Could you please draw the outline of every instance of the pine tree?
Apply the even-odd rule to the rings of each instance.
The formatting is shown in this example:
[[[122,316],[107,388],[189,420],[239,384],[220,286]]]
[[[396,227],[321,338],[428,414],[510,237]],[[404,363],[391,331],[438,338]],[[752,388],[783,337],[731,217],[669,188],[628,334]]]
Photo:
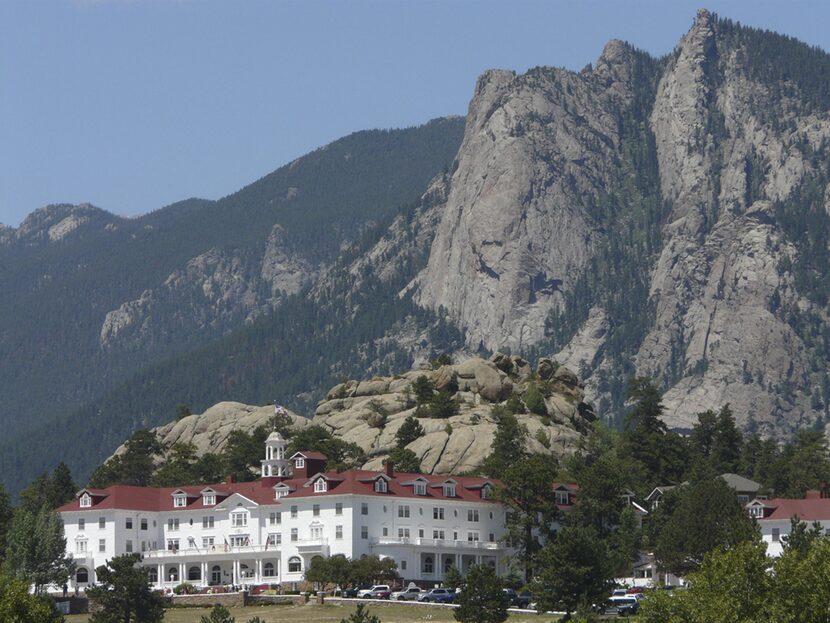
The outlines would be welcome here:
[[[5,557],[7,544],[7,537],[11,525],[13,514],[10,498],[1,481],[0,483],[0,569],[2,569]]]
[[[498,406],[493,406],[492,413],[497,422],[497,428],[493,440],[490,454],[485,461],[482,467],[483,471],[493,477],[497,477],[509,467],[527,456],[527,452],[525,448],[525,442],[528,435],[526,427],[519,423],[515,415]]]
[[[508,618],[508,598],[503,589],[503,583],[493,568],[485,565],[472,565],[466,574],[461,589],[457,596],[456,602],[458,606],[453,613],[454,618],[461,623],[502,623]]]
[[[98,585],[87,589],[87,594],[101,609],[94,613],[90,619],[91,623],[156,623],[164,618],[163,597],[151,589],[146,570],[137,564],[141,558],[139,554],[126,554],[112,558],[106,565],[96,568]]]
[[[422,426],[415,417],[408,415],[398,430],[395,435],[397,445],[399,448],[403,448],[423,436],[425,432]]]

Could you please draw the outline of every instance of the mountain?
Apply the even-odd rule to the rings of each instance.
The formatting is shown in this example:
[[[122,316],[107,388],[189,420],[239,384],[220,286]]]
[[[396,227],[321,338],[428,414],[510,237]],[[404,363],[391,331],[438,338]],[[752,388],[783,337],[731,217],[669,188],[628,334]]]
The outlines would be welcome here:
[[[502,69],[485,72],[476,86],[466,119],[438,120],[421,128],[385,133],[358,133],[297,161],[218,203],[192,199],[137,219],[121,219],[87,206],[53,206],[33,215],[18,230],[0,229],[0,288],[0,346],[11,355],[0,366],[5,419],[16,435],[0,448],[0,474],[15,484],[64,458],[82,478],[135,428],[166,423],[180,402],[199,412],[222,400],[261,405],[276,400],[310,416],[324,389],[340,379],[390,374],[448,351],[459,357],[521,351],[529,360],[549,355],[579,374],[596,415],[618,426],[624,417],[626,380],[635,375],[652,375],[665,391],[666,420],[674,427],[689,428],[698,412],[729,403],[744,430],[784,437],[803,427],[822,428],[828,422],[830,333],[830,55],[790,38],[753,29],[701,10],[672,54],[656,59],[625,42],[610,41],[596,62],[577,72],[541,66],[519,75]],[[56,457],[51,436],[58,429],[66,442]]]
[[[358,132],[298,159],[220,201],[187,200],[134,219],[121,218],[91,206],[55,205],[32,212],[16,230],[5,228],[0,239],[0,350],[0,383],[4,397],[0,423],[9,436],[30,428],[52,415],[67,412],[97,398],[138,371],[173,354],[202,346],[274,308],[288,295],[299,291],[321,268],[335,260],[344,244],[359,236],[364,229],[394,213],[403,204],[417,199],[432,177],[451,161],[462,136],[463,119],[451,118],[404,130]]]

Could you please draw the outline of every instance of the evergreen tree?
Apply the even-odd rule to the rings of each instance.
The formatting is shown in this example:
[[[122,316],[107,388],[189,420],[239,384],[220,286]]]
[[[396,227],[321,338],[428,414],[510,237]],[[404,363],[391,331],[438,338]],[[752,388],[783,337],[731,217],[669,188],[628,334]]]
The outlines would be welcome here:
[[[459,405],[455,398],[446,390],[441,390],[433,394],[428,404],[428,410],[431,418],[445,419],[458,414],[459,410]]]
[[[201,482],[196,470],[198,459],[195,445],[191,443],[178,442],[171,447],[165,461],[156,471],[153,478],[153,485],[159,487],[181,486],[191,484],[197,484]]]
[[[424,405],[430,402],[435,392],[434,384],[426,375],[421,375],[412,382],[411,387],[418,405]]]
[[[395,434],[396,441],[398,448],[403,448],[423,436],[425,432],[423,427],[417,419],[411,415],[408,415]]]
[[[796,516],[791,518],[791,526],[789,534],[781,538],[783,546],[784,552],[800,558],[806,558],[811,548],[817,540],[823,536],[823,529],[821,524],[817,521],[809,526]]]
[[[0,568],[2,570],[6,552],[7,539],[13,516],[13,511],[10,498],[1,481],[0,484]]]
[[[345,619],[341,619],[341,623],[381,623],[378,617],[370,614],[364,603],[359,603],[356,607],[355,612]]]
[[[492,413],[497,422],[497,428],[493,440],[490,454],[485,461],[482,467],[483,471],[493,477],[497,477],[505,471],[509,466],[526,457],[525,442],[528,435],[527,428],[520,424],[515,415],[498,406],[492,407]]]
[[[718,547],[730,547],[742,542],[756,540],[758,535],[752,522],[737,501],[733,490],[720,478],[714,478],[682,487],[679,493],[680,498],[675,508],[662,527],[656,541],[655,554],[661,567],[677,575],[685,575],[700,568],[705,554]]]
[[[539,541],[549,539],[552,535],[552,525],[559,515],[553,485],[557,469],[551,456],[532,455],[514,463],[506,468],[502,476],[502,484],[497,493],[497,499],[507,507],[506,532],[506,541],[516,549],[518,558],[524,566],[525,576],[529,580],[533,575],[533,558],[541,546]]]
[[[122,484],[138,486],[150,486],[155,468],[155,458],[161,454],[163,449],[155,434],[149,430],[143,429],[135,432],[125,444],[125,451],[98,467],[90,478],[90,487],[104,488],[114,484]]]
[[[138,554],[125,554],[114,558],[96,569],[98,585],[87,589],[87,595],[101,608],[91,616],[90,623],[156,623],[164,618],[163,595],[152,590],[146,570],[137,564],[142,557]]]
[[[49,488],[50,506],[54,509],[74,499],[76,493],[78,488],[72,478],[69,467],[65,463],[60,462],[53,472]]]
[[[389,460],[393,462],[396,471],[407,473],[421,473],[420,459],[413,451],[405,448],[394,448],[389,455]]]
[[[461,623],[502,623],[508,618],[509,599],[503,590],[503,583],[493,568],[486,565],[473,565],[467,572],[455,603],[459,606],[453,610],[453,617]]]
[[[538,597],[537,608],[540,613],[554,610],[565,609],[567,619],[578,609],[587,608],[602,601],[610,587],[613,576],[613,571],[605,544],[592,529],[579,527],[565,527],[555,539],[546,544],[537,557],[538,570],[533,582],[533,591]]]
[[[713,468],[718,474],[735,472],[739,468],[743,437],[736,425],[734,417],[729,404],[725,404],[721,409],[717,416],[715,432],[711,452],[711,463]]]
[[[51,507],[50,495],[51,482],[48,473],[42,473],[33,480],[20,494],[20,507],[33,515],[39,512],[44,506]]]
[[[237,481],[249,481],[255,478],[254,468],[260,464],[262,446],[258,444],[252,435],[240,430],[234,430],[229,434],[221,455],[225,474],[231,476]]]

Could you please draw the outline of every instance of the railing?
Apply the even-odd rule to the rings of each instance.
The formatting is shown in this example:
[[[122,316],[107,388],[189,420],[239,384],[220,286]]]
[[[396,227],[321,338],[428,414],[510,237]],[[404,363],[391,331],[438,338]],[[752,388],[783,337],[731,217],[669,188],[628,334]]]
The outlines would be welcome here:
[[[467,541],[425,538],[389,537],[378,537],[371,540],[374,545],[407,545],[437,548],[444,548],[498,550],[502,548],[498,542],[478,541]]]
[[[142,556],[146,559],[179,557],[186,556],[207,556],[223,554],[239,554],[269,552],[278,552],[280,547],[276,545],[255,545],[243,546],[221,545],[216,545],[203,548],[166,549],[162,550],[149,550],[142,552]]]

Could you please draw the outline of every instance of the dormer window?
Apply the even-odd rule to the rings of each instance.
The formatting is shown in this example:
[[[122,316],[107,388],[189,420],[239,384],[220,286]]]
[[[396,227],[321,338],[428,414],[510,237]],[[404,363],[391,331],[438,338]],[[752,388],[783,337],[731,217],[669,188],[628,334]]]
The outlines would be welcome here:
[[[91,507],[92,503],[91,496],[85,492],[80,498],[79,502],[80,508],[87,508]]]
[[[285,497],[289,494],[289,490],[287,486],[282,485],[275,488],[275,499],[279,499]]]
[[[414,494],[421,496],[426,495],[426,483],[422,481],[416,481],[414,484]]]
[[[384,493],[388,492],[388,486],[386,481],[382,478],[378,478],[375,482],[374,491],[380,493]]]
[[[206,506],[210,506],[215,505],[216,501],[216,495],[213,493],[205,493],[203,496],[203,504]]]
[[[481,498],[484,499],[491,499],[492,495],[492,488],[490,485],[486,485],[481,488]]]
[[[444,497],[456,497],[456,485],[453,483],[445,483],[443,486]]]
[[[318,478],[314,484],[314,492],[318,493],[327,492],[327,481],[323,478]]]
[[[757,518],[763,518],[763,507],[761,506],[754,506],[756,507],[751,507],[749,512],[750,516],[750,517]]]
[[[178,495],[173,498],[173,507],[178,508],[186,507],[187,503],[187,499],[185,495]]]
[[[302,457],[297,457],[295,461],[295,467],[299,469],[304,468],[305,466],[305,459]]]
[[[555,493],[556,505],[569,505],[569,495],[567,491],[556,491]]]

